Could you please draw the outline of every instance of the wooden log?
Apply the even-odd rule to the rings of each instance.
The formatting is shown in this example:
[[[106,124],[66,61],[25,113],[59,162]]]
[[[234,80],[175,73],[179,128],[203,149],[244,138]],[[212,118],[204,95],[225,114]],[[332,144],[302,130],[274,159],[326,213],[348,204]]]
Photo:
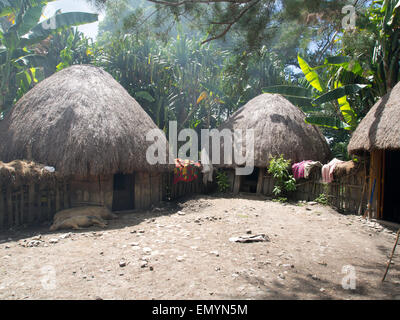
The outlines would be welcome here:
[[[12,227],[14,220],[13,206],[12,199],[12,192],[10,187],[6,187],[6,194],[7,212],[7,226],[8,228]]]
[[[150,184],[151,190],[151,204],[157,205],[159,203],[160,199],[160,190],[161,178],[160,174],[156,173],[157,174],[150,174],[150,178],[151,180]]]
[[[4,197],[4,193],[3,188],[4,187],[0,186],[0,229],[2,229],[5,225],[5,217],[6,211]]]
[[[34,183],[30,183],[28,189],[28,198],[29,206],[28,213],[29,211],[28,218],[28,222],[31,223],[36,220],[35,219],[35,185]]]
[[[233,192],[234,194],[238,194],[240,190],[241,181],[241,177],[243,176],[235,175],[234,184]]]
[[[259,174],[258,179],[256,192],[257,194],[261,194],[262,192],[263,182],[264,172],[264,168],[259,168]]]

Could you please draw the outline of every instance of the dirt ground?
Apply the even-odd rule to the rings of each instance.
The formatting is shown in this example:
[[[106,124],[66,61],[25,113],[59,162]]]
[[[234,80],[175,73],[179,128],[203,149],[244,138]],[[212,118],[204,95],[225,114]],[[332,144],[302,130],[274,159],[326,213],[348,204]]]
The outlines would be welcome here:
[[[267,199],[247,196],[234,197],[199,196],[162,209],[156,208],[150,212],[121,213],[119,219],[110,222],[106,230],[94,227],[81,231],[69,231],[48,232],[48,225],[3,233],[0,237],[0,299],[400,299],[400,247],[395,256],[385,284],[380,282],[395,239],[394,230],[389,230],[374,222],[368,222],[357,216],[341,215],[330,208],[313,203],[280,204]],[[265,234],[270,241],[253,243],[240,243],[229,241],[232,236]]]

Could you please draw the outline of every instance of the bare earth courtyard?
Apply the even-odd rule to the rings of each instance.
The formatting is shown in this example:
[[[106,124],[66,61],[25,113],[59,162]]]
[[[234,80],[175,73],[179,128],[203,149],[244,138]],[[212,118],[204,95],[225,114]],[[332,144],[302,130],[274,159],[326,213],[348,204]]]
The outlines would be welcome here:
[[[312,203],[282,204],[255,197],[226,198],[207,196],[199,196],[183,201],[178,205],[146,212],[123,213],[118,220],[110,221],[107,229],[93,228],[75,232],[61,231],[50,233],[47,226],[9,232],[0,236],[0,299],[400,299],[400,257],[396,252],[385,284],[380,282],[395,239],[394,230],[389,230],[373,222],[368,222],[357,216],[344,216],[330,208]],[[232,236],[265,234],[271,241],[252,243],[241,243],[229,241]],[[343,289],[342,282],[354,275],[356,289]],[[353,270],[356,274],[342,273],[346,270]]]

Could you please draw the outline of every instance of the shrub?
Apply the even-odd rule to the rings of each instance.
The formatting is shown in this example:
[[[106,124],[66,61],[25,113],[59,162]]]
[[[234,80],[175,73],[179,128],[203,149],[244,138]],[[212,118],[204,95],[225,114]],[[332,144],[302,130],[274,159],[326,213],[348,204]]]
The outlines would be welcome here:
[[[230,187],[230,186],[227,175],[226,173],[222,171],[218,171],[216,175],[216,178],[218,187],[218,191],[224,193],[228,191]]]
[[[296,182],[293,176],[289,174],[288,168],[289,168],[291,161],[284,159],[283,154],[278,157],[272,157],[270,161],[270,165],[268,171],[268,173],[272,175],[275,180],[275,186],[274,184],[273,194],[276,196],[285,195],[289,192],[296,190]]]

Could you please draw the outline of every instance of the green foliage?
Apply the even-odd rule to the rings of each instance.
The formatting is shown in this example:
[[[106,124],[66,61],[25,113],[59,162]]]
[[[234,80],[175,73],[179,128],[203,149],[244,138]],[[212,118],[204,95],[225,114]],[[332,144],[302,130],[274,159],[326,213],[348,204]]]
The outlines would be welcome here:
[[[321,193],[314,201],[320,204],[324,205],[328,205],[329,201],[328,198],[325,193]]]
[[[132,35],[126,34],[122,36],[119,32],[111,33],[107,31],[99,35],[100,41],[95,49],[95,64],[105,69],[136,99],[159,127],[168,133],[168,122],[176,120],[181,128],[188,127],[195,129],[200,133],[201,129],[215,128],[248,100],[260,94],[263,86],[281,84],[285,83],[284,69],[277,56],[272,54],[265,48],[257,52],[249,53],[243,52],[239,55],[214,43],[201,45],[201,40],[194,37],[190,37],[179,31],[176,37],[170,39],[166,42],[159,39],[154,33],[146,35]]]
[[[230,186],[227,175],[226,173],[222,171],[218,171],[216,175],[216,179],[218,187],[218,191],[224,193],[226,193],[230,188]]]
[[[289,201],[288,200],[286,197],[277,197],[276,199],[272,199],[273,202],[285,203]]]
[[[274,93],[279,93],[287,97],[293,103],[299,106],[307,115],[306,122],[311,124],[334,129],[354,130],[358,126],[359,119],[355,110],[351,106],[348,101],[348,95],[353,95],[370,85],[366,84],[355,84],[343,85],[337,78],[337,71],[346,69],[351,73],[361,73],[358,62],[352,63],[349,57],[340,56],[330,57],[325,60],[325,64],[312,68],[299,54],[298,59],[300,67],[308,84],[307,88],[299,86],[274,86],[269,88],[265,88],[263,92]],[[330,69],[330,79],[324,83],[316,71],[323,69]],[[337,111],[332,115],[332,110]]]
[[[283,155],[277,157],[271,157],[270,164],[268,169],[268,173],[272,175],[275,180],[275,183],[273,191],[274,195],[277,196],[296,190],[296,182],[292,175],[289,174],[288,168],[290,167],[291,161],[284,159]]]
[[[40,18],[45,7],[51,0],[47,1],[31,0],[16,0],[12,1],[1,1],[0,10],[0,88],[1,95],[0,102],[0,114],[11,108],[14,103],[36,83],[44,78],[43,69],[47,59],[42,55],[35,53],[35,47],[51,35],[70,26],[74,26],[86,23],[97,21],[97,15],[82,12],[58,13],[54,16],[42,22],[39,22]]]

